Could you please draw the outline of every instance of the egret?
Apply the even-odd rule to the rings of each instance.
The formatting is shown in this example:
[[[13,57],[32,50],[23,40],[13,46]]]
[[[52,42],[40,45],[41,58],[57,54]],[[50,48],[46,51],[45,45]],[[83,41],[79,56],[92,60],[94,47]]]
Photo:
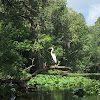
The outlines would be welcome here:
[[[55,63],[57,63],[56,55],[53,53],[53,49],[54,51],[53,47],[50,47],[51,51],[51,55]]]

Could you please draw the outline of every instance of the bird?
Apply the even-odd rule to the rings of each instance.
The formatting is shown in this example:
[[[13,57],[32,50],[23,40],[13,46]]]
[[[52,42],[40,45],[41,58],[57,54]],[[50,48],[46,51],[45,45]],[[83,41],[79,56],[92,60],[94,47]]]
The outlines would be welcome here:
[[[48,48],[51,49],[51,55],[55,63],[57,63],[56,55],[53,53],[53,49],[54,51],[53,47]]]

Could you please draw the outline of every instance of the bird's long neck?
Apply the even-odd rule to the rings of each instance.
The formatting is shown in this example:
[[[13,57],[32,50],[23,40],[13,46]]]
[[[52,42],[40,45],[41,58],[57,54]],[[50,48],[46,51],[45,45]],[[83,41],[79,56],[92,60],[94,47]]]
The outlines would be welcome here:
[[[51,51],[51,55],[53,52],[53,48]]]

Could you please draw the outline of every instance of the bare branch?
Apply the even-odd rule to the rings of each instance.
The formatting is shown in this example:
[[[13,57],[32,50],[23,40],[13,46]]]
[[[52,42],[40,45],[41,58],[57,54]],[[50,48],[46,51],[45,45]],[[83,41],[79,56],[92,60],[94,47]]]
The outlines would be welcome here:
[[[29,69],[35,65],[30,65],[30,66],[24,69],[23,71],[25,71]]]
[[[34,60],[36,58],[28,58],[32,61],[32,66],[34,62]]]
[[[47,70],[54,69],[64,69],[73,70],[71,68],[64,66],[60,66],[54,65],[56,66],[53,66],[41,69],[36,70],[33,74],[30,74],[32,75],[22,80],[23,81],[28,81],[33,77],[34,77],[38,74],[42,72],[49,71]]]
[[[31,65],[23,70],[24,71],[29,69],[34,66],[36,65],[33,65],[34,61],[35,58],[28,58],[32,61],[32,65]]]

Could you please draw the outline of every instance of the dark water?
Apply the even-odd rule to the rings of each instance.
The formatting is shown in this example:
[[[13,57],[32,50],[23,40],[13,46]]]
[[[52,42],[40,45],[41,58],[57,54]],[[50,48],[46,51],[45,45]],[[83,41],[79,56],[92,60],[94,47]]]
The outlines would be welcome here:
[[[100,95],[96,96],[88,97],[83,96],[85,97],[78,97],[74,95],[73,94],[71,91],[65,90],[60,91],[62,90],[58,91],[60,90],[56,91],[40,91],[32,93],[28,93],[21,97],[14,99],[17,100],[100,100]]]
[[[20,97],[18,97],[14,100],[100,100],[100,95],[93,96],[89,96],[79,97],[75,95],[73,95],[72,91],[66,90],[57,90],[51,91],[39,90],[41,91],[37,91],[29,93],[25,93],[24,96]],[[100,75],[92,75],[88,76],[89,78],[93,79],[100,80]]]

